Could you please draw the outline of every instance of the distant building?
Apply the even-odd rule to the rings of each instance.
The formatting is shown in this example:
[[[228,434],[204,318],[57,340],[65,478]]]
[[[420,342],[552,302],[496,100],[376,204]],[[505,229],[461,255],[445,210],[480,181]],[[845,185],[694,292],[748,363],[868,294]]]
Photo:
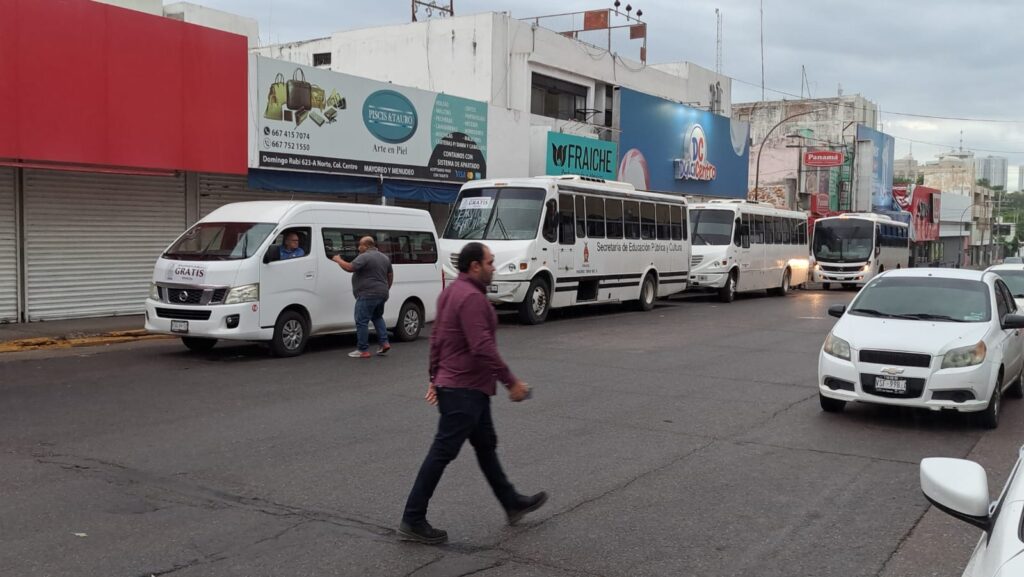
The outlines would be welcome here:
[[[915,182],[920,174],[918,161],[911,155],[905,157],[894,161],[894,178],[911,182]]]
[[[1008,168],[1008,159],[1004,157],[988,156],[981,158],[975,158],[975,164],[976,178],[979,180],[984,179],[988,181],[991,187],[1001,187],[1005,188],[1007,184]]]
[[[164,5],[162,0],[96,0],[102,3],[177,20],[240,35],[246,37],[248,48],[256,48],[259,44],[259,27],[256,19],[217,10],[198,5],[190,2],[174,2]]]

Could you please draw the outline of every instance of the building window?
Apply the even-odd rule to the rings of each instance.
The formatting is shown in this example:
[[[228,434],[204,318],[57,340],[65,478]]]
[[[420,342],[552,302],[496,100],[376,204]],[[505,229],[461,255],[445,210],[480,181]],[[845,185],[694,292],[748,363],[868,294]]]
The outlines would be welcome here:
[[[586,121],[587,87],[578,85],[535,73],[532,76],[531,103],[531,113],[542,116],[564,120],[571,120]]]
[[[331,66],[331,55],[330,51],[325,53],[313,53],[313,66]]]

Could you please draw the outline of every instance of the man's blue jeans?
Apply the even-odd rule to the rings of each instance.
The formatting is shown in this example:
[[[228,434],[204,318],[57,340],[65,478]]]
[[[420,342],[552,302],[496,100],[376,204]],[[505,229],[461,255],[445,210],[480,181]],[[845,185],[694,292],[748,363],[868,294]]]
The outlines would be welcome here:
[[[381,347],[388,343],[387,329],[383,317],[386,298],[382,297],[360,297],[356,299],[355,310],[355,318],[357,333],[357,347],[359,351],[367,351],[369,347],[369,323],[372,319]]]

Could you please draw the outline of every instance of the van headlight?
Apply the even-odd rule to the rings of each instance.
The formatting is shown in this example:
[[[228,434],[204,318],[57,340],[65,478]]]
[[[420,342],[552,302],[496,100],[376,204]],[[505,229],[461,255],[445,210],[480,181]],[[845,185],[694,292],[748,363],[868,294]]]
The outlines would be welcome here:
[[[160,300],[159,288],[157,286],[154,282],[151,282],[150,285],[149,298],[156,301]]]
[[[987,352],[987,348],[984,342],[980,340],[977,344],[950,350],[944,355],[941,367],[942,369],[967,367],[981,364],[985,359]]]
[[[829,333],[824,344],[823,350],[826,353],[841,359],[849,361],[851,357],[850,346],[848,342]]]
[[[231,288],[223,304],[236,304],[248,302],[254,302],[259,300],[259,284],[256,283],[247,285]]]

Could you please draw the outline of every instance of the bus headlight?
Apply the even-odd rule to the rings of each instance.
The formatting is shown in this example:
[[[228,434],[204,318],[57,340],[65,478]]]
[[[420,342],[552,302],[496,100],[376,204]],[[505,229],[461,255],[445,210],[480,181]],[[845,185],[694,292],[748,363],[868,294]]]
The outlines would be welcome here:
[[[223,304],[237,304],[249,302],[254,302],[259,300],[259,284],[256,283],[247,285],[231,288]]]
[[[851,356],[850,353],[850,347],[848,342],[829,333],[824,344],[823,350],[826,353],[841,359],[849,361]]]
[[[158,302],[160,299],[159,289],[155,283],[151,282],[150,287],[149,298]]]

